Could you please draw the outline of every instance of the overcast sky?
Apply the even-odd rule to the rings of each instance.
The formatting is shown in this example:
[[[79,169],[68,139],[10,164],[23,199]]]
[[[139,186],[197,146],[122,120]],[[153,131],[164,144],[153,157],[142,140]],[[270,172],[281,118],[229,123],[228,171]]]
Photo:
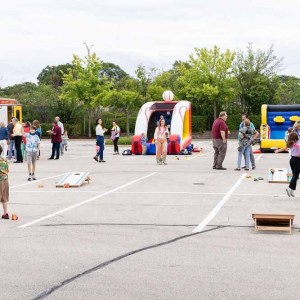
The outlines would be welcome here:
[[[92,49],[102,60],[118,64],[132,76],[138,64],[167,70],[176,59],[186,60],[195,47],[206,47],[210,48],[214,45],[220,46],[222,50],[245,49],[249,41],[253,43],[253,47],[266,50],[274,43],[277,57],[284,57],[284,74],[300,76],[300,0],[149,0],[4,0],[0,0],[0,87],[28,81],[36,82],[36,78],[44,66],[62,64],[72,61],[72,53],[82,56],[86,54],[85,42],[90,45],[94,45]]]

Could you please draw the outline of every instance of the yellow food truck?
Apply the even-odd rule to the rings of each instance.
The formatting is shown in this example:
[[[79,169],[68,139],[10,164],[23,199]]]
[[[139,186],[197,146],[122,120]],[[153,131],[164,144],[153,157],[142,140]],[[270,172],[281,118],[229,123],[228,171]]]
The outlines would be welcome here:
[[[22,106],[19,104],[18,103],[16,99],[2,98],[0,98],[0,121],[4,122],[5,125],[7,125],[12,117],[13,117],[17,118],[21,123],[22,121]]]

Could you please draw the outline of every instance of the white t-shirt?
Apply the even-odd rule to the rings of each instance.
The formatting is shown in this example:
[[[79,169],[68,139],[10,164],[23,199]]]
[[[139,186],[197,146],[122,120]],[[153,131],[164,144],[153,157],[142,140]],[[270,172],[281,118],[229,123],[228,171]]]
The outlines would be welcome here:
[[[57,124],[61,129],[61,133],[63,136],[64,130],[64,126],[62,122],[58,121]]]
[[[96,127],[96,135],[99,136],[97,135],[101,136],[104,136],[104,131],[101,125],[98,124]]]

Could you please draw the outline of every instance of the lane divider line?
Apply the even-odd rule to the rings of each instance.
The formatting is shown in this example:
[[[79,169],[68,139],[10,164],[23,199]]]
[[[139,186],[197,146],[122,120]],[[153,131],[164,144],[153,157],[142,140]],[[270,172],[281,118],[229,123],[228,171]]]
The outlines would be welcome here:
[[[201,223],[195,228],[194,228],[193,232],[200,232],[211,222],[221,209],[233,193],[238,187],[246,176],[248,174],[244,173],[236,182],[224,196],[222,199],[213,209]]]

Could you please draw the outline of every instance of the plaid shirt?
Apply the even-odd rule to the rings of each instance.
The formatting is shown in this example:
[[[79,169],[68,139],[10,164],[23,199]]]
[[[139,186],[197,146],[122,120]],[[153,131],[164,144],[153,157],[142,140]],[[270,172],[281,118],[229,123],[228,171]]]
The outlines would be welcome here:
[[[0,181],[5,180],[9,179],[8,178],[8,175],[9,169],[7,161],[1,157],[0,158]]]

